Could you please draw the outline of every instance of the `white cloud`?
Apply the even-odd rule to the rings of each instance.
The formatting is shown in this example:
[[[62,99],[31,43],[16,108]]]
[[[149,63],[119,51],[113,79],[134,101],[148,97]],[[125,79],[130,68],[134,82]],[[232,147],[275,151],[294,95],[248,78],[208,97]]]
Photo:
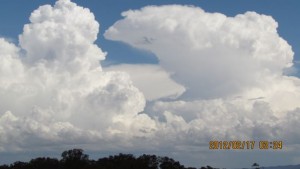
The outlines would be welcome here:
[[[168,155],[186,157],[195,154],[194,161],[214,159],[216,155],[210,152],[209,158],[200,155],[208,149],[208,142],[213,139],[224,140],[284,140],[289,147],[284,151],[298,153],[293,148],[299,146],[300,135],[294,130],[299,127],[300,82],[298,78],[282,75],[285,68],[291,66],[293,55],[291,48],[277,33],[277,23],[271,17],[250,12],[232,17],[227,17],[222,14],[204,12],[201,8],[175,5],[157,7],[153,6],[123,13],[124,19],[117,22],[105,33],[106,38],[126,42],[135,47],[151,51],[157,56],[160,62],[160,66],[140,65],[115,65],[103,70],[98,61],[105,59],[105,53],[93,43],[97,37],[99,26],[91,12],[67,0],[58,0],[53,7],[46,5],[34,11],[30,18],[30,23],[24,26],[24,31],[19,37],[19,47],[0,37],[0,151],[5,152],[20,150],[44,149],[63,146],[82,145],[93,150],[100,149],[122,151],[130,147],[130,151],[153,150],[159,152],[168,151]],[[176,100],[163,101],[158,99],[171,97]],[[142,92],[150,102],[146,106],[146,101]]]
[[[26,52],[26,57],[23,59],[25,63],[32,65],[42,63],[49,69],[60,71],[67,71],[71,73],[83,70],[80,69],[94,69],[99,66],[98,61],[104,59],[105,55],[93,42],[96,40],[99,28],[99,25],[94,16],[88,9],[80,7],[73,3],[67,0],[63,0],[61,1],[57,1],[54,7],[47,5],[41,6],[31,14],[30,19],[31,23],[24,26],[24,32],[19,37],[20,45]]]
[[[112,65],[103,69],[106,71],[120,71],[128,73],[133,82],[134,86],[136,86],[145,95],[146,99],[152,101],[152,100],[156,100],[162,98],[175,98],[179,96],[185,91],[184,87],[178,84],[171,79],[170,80],[170,75],[160,67],[158,65],[142,64],[143,65],[135,64],[123,64],[119,65]]]
[[[44,146],[60,146],[74,144],[84,144],[113,139],[116,134],[122,134],[129,137],[149,135],[139,129],[148,130],[153,129],[153,120],[144,114],[137,114],[143,111],[145,104],[145,99],[143,95],[132,83],[128,74],[121,72],[103,72],[98,60],[104,60],[106,54],[94,43],[97,37],[99,25],[94,16],[88,9],[80,7],[68,0],[61,0],[56,2],[54,6],[46,5],[40,7],[31,14],[29,24],[24,25],[24,31],[19,37],[20,46],[18,47],[2,38],[0,40],[0,111],[0,150],[5,151],[10,151],[24,149],[42,148]],[[143,121],[143,127],[136,123]],[[122,144],[122,139],[115,144]]]
[[[219,13],[208,13],[197,7],[174,5],[165,6],[150,6],[137,10],[130,10],[123,13],[124,19],[118,21],[104,33],[107,39],[125,42],[134,47],[152,52],[158,57],[160,66],[171,74],[171,78],[185,87],[186,91],[175,101],[157,101],[146,106],[146,111],[158,121],[156,136],[163,145],[172,144],[177,151],[188,145],[197,148],[207,144],[211,139],[224,140],[283,140],[292,147],[299,145],[299,133],[295,132],[297,127],[296,122],[299,116],[300,100],[300,80],[295,77],[284,75],[284,71],[292,66],[293,58],[293,52],[290,45],[277,34],[278,23],[270,16],[249,12],[231,18]],[[290,149],[286,151],[294,151]]]
[[[277,32],[278,24],[272,17],[258,14],[254,12],[249,12],[232,17],[228,17],[219,13],[208,13],[199,8],[195,7],[175,5],[168,5],[166,6],[152,6],[133,11],[131,10],[123,13],[124,19],[118,21],[106,31],[105,36],[108,39],[122,41],[138,48],[151,51],[158,57],[161,67],[171,73],[171,77],[186,88],[186,92],[180,97],[183,99],[209,99],[242,97],[245,99],[262,98],[271,105],[271,109],[279,115],[284,111],[293,110],[299,106],[300,98],[299,78],[284,76],[284,69],[292,66],[293,52],[287,42],[280,37]]]
[[[259,86],[266,77],[273,76],[281,76],[283,69],[292,65],[293,53],[286,41],[279,37],[276,29],[278,24],[270,16],[260,15],[254,12],[249,12],[232,17],[228,17],[219,13],[208,13],[199,8],[195,7],[174,5],[167,5],[158,7],[154,6],[146,7],[140,10],[130,11],[122,13],[125,18],[117,22],[105,32],[105,37],[108,39],[122,41],[127,43],[135,47],[151,51],[158,57],[161,66],[166,70],[172,74],[172,78],[177,82],[184,85],[187,89],[184,97],[195,98],[212,98],[227,97],[235,95],[249,88]]]

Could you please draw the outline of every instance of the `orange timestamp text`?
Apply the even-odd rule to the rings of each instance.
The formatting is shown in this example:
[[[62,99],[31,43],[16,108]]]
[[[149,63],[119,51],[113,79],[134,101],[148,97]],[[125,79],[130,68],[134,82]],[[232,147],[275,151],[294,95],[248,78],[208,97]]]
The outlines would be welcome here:
[[[283,141],[257,141],[219,141],[215,140],[209,142],[209,149],[214,150],[251,150],[255,149],[258,144],[258,149],[265,150],[272,149],[276,150],[284,148],[283,147]]]

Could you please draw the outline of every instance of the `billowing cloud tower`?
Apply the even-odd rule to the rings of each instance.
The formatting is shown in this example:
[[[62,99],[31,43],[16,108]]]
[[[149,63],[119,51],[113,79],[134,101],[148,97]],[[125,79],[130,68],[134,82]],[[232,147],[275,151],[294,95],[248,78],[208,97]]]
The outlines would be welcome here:
[[[53,7],[49,5],[41,6],[30,15],[30,23],[24,26],[24,31],[19,37],[20,46],[16,46],[2,38],[0,40],[0,71],[0,127],[1,139],[0,150],[9,150],[28,149],[45,145],[74,144],[98,143],[117,135],[133,136],[141,134],[139,126],[134,121],[152,122],[148,116],[139,113],[143,111],[145,104],[144,96],[137,88],[133,86],[128,74],[120,72],[103,72],[99,61],[105,59],[105,54],[95,43],[99,29],[99,25],[94,16],[88,9],[80,7],[68,0],[61,0],[56,2]],[[147,131],[147,126],[141,126]]]

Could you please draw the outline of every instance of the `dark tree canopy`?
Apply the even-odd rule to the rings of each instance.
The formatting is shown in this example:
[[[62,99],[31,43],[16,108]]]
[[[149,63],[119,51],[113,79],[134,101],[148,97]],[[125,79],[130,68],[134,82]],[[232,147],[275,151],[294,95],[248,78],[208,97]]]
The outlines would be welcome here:
[[[260,169],[259,166],[259,164],[257,163],[255,163],[251,166],[256,169]]]
[[[73,169],[78,169],[85,168],[85,166],[87,166],[89,162],[89,156],[85,154],[84,154],[82,149],[71,149],[73,150],[64,151],[61,156],[62,156],[62,160],[61,161],[63,164],[64,168]]]
[[[71,149],[73,150],[68,150],[63,152],[61,156],[62,156],[62,161],[88,161],[89,156],[85,154],[84,154],[82,149]]]
[[[29,165],[31,169],[49,169],[60,168],[60,164],[58,160],[56,159],[48,158],[42,157],[44,158],[38,157],[40,158],[32,159],[29,163]]]
[[[88,155],[84,153],[83,149],[74,149],[65,151],[61,155],[61,161],[55,158],[43,157],[35,158],[28,162],[22,162],[18,161],[12,164],[8,165],[4,165],[0,166],[0,169],[197,169],[195,168],[186,168],[177,161],[171,158],[167,157],[162,157],[154,155],[147,155],[145,154],[138,157],[137,158],[131,154],[121,154],[107,157],[96,160],[90,160]],[[213,167],[208,166],[203,169],[210,169]]]

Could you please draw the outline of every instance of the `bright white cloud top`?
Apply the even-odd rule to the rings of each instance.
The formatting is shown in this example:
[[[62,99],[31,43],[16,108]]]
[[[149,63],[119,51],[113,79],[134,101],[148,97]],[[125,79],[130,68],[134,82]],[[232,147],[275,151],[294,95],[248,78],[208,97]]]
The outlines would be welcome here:
[[[127,11],[122,14],[126,19],[117,22],[107,31],[105,35],[108,39],[124,41],[135,47],[151,51],[159,58],[161,66],[171,73],[173,77],[177,82],[186,86],[187,90],[186,97],[199,98],[215,98],[233,96],[242,91],[261,85],[262,81],[267,77],[274,76],[281,76],[283,69],[292,65],[293,53],[286,41],[279,37],[276,30],[277,24],[271,17],[257,14],[253,12],[249,12],[232,18],[218,13],[206,13],[202,9],[194,7],[182,6],[172,5],[174,6],[146,7],[139,11]]]
[[[297,145],[300,135],[294,130],[300,128],[297,122],[300,116],[300,82],[298,78],[284,75],[284,69],[291,67],[293,59],[293,52],[290,45],[278,35],[277,30],[278,24],[272,17],[258,14],[254,12],[248,12],[231,18],[219,13],[208,13],[197,7],[174,5],[154,6],[145,7],[140,10],[132,10],[122,13],[123,19],[118,21],[104,33],[107,39],[125,42],[134,47],[152,52],[158,57],[160,66],[168,72],[174,80],[185,87],[186,91],[177,101],[157,101],[149,110],[153,111],[155,115],[163,114],[165,121],[159,132],[166,133],[165,138],[176,140],[182,145],[200,145],[210,139],[227,140],[245,139],[266,140],[283,140],[288,144],[292,143]]]
[[[272,110],[279,114],[285,114],[284,111],[289,110],[293,110],[299,107],[300,96],[299,79],[283,75],[284,69],[292,66],[293,52],[288,43],[279,36],[276,29],[278,25],[272,17],[258,14],[254,12],[249,12],[232,17],[226,17],[225,15],[217,13],[208,13],[196,7],[173,5],[159,7],[153,6],[134,11],[127,11],[122,14],[125,18],[117,22],[105,32],[106,39],[122,41],[135,47],[151,51],[158,57],[161,66],[167,71],[171,73],[171,77],[186,88],[186,92],[183,94],[182,99],[227,99],[242,98],[242,100],[251,100],[254,98],[262,98],[264,102],[270,105]]]
[[[20,149],[29,149],[58,144],[83,144],[97,142],[125,132],[127,137],[138,135],[138,129],[148,130],[141,124],[132,124],[136,121],[143,122],[151,121],[149,117],[137,114],[144,110],[145,102],[143,94],[134,86],[126,73],[118,72],[102,72],[99,61],[104,59],[105,55],[97,45],[93,44],[97,37],[99,25],[90,11],[66,0],[56,1],[54,7],[46,5],[39,8],[32,13],[30,19],[31,23],[24,26],[24,32],[19,36],[20,48],[4,39],[0,40],[1,55],[0,100],[0,124],[1,142],[0,147],[1,151],[12,151]],[[137,132],[133,131],[137,127]]]
[[[277,22],[271,17],[250,12],[232,17],[217,13],[208,13],[197,7],[175,5],[146,7],[139,10],[131,10],[123,13],[124,19],[118,21],[106,31],[105,35],[107,39],[125,42],[135,47],[153,52],[158,57],[160,65],[115,65],[103,70],[98,61],[104,60],[106,54],[95,43],[99,29],[99,25],[94,16],[88,9],[80,7],[68,0],[58,0],[53,7],[49,5],[41,6],[30,15],[30,23],[24,26],[24,31],[19,37],[19,46],[0,38],[0,152],[37,149],[41,150],[50,148],[76,145],[84,148],[114,150],[116,146],[120,150],[129,148],[158,150],[162,149],[173,152],[188,152],[189,148],[201,152],[208,148],[208,142],[213,139],[224,140],[284,140],[286,144],[299,147],[300,133],[294,129],[300,129],[300,79],[282,74],[284,69],[292,66],[293,52],[288,43],[277,34]],[[296,151],[291,148],[283,151]]]

